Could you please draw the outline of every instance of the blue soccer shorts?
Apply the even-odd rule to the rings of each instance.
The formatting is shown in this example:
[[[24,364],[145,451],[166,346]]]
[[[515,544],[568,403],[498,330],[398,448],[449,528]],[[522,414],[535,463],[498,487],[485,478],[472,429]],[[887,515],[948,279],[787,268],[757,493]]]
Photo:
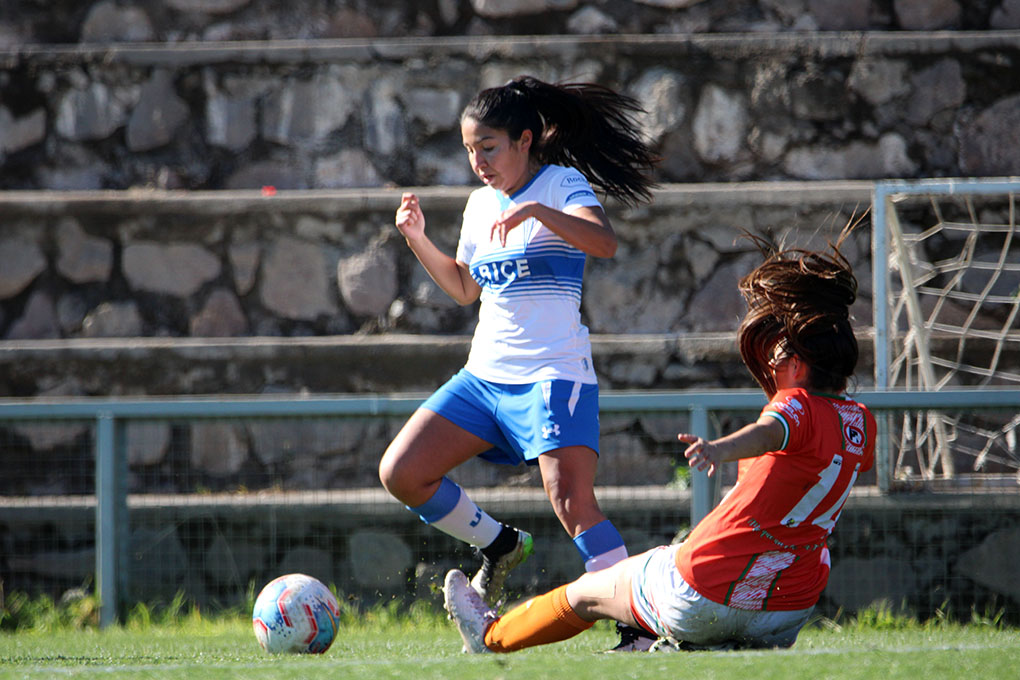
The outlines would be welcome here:
[[[522,384],[508,384],[485,381],[462,369],[423,403],[422,407],[438,414],[493,445],[492,449],[481,454],[482,458],[491,462],[514,465],[521,463],[535,465],[540,454],[568,446],[585,446],[599,453],[598,385],[562,380],[553,380]]]

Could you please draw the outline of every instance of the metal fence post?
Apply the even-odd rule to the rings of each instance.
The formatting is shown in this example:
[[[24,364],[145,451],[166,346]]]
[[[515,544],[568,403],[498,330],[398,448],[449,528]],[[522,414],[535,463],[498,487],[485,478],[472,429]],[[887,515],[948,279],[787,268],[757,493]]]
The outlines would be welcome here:
[[[127,538],[126,533],[126,485],[123,455],[122,437],[117,434],[124,428],[114,417],[112,413],[104,411],[96,414],[95,458],[96,472],[96,511],[95,528],[97,593],[99,597],[99,624],[101,628],[116,622],[123,595],[123,569]]]
[[[713,477],[709,477],[706,471],[693,470],[691,477],[692,490],[691,511],[691,528],[697,525],[715,506],[719,494],[720,484],[718,471]],[[692,406],[690,413],[690,419],[692,434],[705,439],[712,438],[709,430],[708,409],[703,406]]]
[[[890,205],[888,187],[880,181],[874,186],[872,202],[872,269],[874,341],[873,348],[875,390],[884,391],[889,389],[889,366],[892,349],[891,345],[890,312],[888,293],[890,286],[888,229],[887,224]],[[876,481],[880,493],[887,494],[891,491],[892,467],[892,414],[886,413],[876,417],[877,433],[875,456]]]

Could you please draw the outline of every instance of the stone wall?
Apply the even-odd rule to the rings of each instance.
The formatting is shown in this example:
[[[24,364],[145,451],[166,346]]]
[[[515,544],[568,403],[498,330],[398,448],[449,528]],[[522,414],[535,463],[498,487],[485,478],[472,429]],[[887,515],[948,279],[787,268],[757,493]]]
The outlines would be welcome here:
[[[474,184],[459,138],[458,114],[473,93],[524,72],[550,80],[594,80],[635,96],[649,112],[641,121],[651,142],[664,158],[657,177],[663,182],[1020,175],[1016,146],[1020,113],[1020,86],[1013,66],[1020,58],[1020,32],[976,33],[774,33],[733,35],[551,36],[356,40],[301,43],[216,43],[201,49],[178,45],[27,47],[0,52],[0,189],[289,189]]]
[[[476,318],[474,307],[459,308],[429,278],[392,225],[399,190],[312,193],[186,195],[155,192],[138,195],[54,198],[42,203],[29,196],[3,198],[5,223],[0,237],[0,313],[0,335],[11,341],[67,338],[278,337],[335,336],[396,333],[470,335]],[[751,241],[741,238],[742,229],[803,245],[823,245],[856,213],[864,212],[869,200],[868,183],[807,183],[780,187],[765,184],[663,189],[652,205],[631,209],[609,206],[621,243],[615,259],[589,261],[583,310],[593,334],[667,334],[734,330],[744,309],[734,282],[761,259]],[[420,195],[434,239],[452,254],[467,189],[423,189]],[[869,230],[862,228],[848,250],[861,278],[862,296],[856,309],[861,325],[870,324]]]

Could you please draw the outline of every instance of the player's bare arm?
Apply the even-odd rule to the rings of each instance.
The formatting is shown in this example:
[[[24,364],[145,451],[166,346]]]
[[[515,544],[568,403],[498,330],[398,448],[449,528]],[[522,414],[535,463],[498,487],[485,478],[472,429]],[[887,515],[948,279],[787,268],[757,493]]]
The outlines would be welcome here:
[[[601,207],[580,207],[569,213],[554,209],[537,202],[530,201],[514,205],[504,211],[493,225],[491,232],[491,238],[499,238],[501,245],[505,245],[507,233],[528,218],[533,217],[574,247],[594,257],[609,258],[615,254],[618,245],[616,235],[607,216]]]
[[[401,203],[396,212],[395,225],[417,258],[438,286],[459,304],[468,306],[480,297],[481,289],[471,276],[466,264],[458,262],[453,258],[439,250],[427,235],[425,229],[425,219],[416,194],[407,192],[402,195]]]
[[[695,435],[686,433],[678,433],[678,439],[690,445],[684,453],[691,467],[699,471],[708,470],[709,475],[714,474],[719,463],[758,456],[770,451],[777,450],[782,444],[784,436],[784,428],[774,417],[764,416],[754,423],[747,425],[735,432],[715,440],[709,441]]]

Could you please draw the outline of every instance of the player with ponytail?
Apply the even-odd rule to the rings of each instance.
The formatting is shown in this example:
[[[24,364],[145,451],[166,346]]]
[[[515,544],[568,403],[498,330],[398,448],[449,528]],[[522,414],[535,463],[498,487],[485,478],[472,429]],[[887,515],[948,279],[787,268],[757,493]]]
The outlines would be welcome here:
[[[649,171],[657,160],[642,140],[634,117],[642,111],[635,100],[595,84],[550,84],[525,75],[476,94],[461,115],[461,138],[473,170],[485,185],[471,193],[465,209],[455,256],[440,251],[426,233],[424,213],[415,194],[404,193],[394,224],[434,281],[463,306],[482,300],[467,364],[413,414],[385,452],[380,464],[380,479],[387,490],[433,526],[480,549],[483,564],[470,584],[490,605],[497,603],[506,574],[533,552],[530,534],[490,517],[446,474],[476,456],[497,463],[538,465],[552,508],[591,571],[608,567],[627,556],[623,538],[599,508],[593,489],[599,449],[598,388],[588,333],[579,314],[585,257],[613,257],[617,247],[616,235],[595,191],[629,204],[650,199]]]

